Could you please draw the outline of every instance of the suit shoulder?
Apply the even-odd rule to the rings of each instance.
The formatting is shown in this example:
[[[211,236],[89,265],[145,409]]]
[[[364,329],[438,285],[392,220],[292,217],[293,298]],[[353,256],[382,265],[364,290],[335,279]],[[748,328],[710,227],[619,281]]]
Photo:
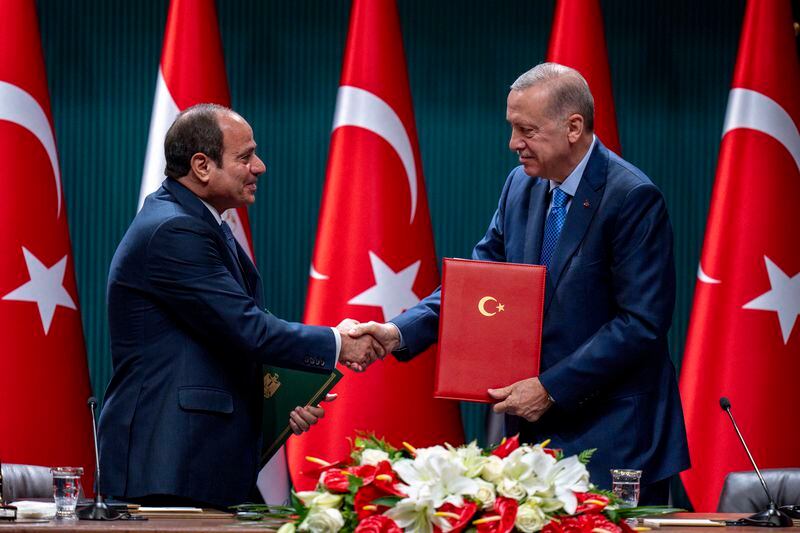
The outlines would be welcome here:
[[[661,196],[661,191],[646,174],[637,167],[614,153],[609,152],[609,163],[607,179],[609,187],[613,190],[620,192],[628,193],[635,189],[639,189],[643,191],[650,190]]]

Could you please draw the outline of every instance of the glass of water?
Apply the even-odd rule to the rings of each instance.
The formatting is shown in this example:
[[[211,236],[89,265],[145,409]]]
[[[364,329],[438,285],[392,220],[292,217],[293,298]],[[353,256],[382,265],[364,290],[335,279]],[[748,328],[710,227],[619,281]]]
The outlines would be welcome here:
[[[638,506],[640,491],[641,470],[625,469],[611,469],[612,483],[612,491],[621,501],[620,506],[628,508]]]
[[[80,491],[80,478],[83,473],[83,467],[56,467],[50,469],[53,476],[54,496],[56,507],[56,513],[55,518],[58,520],[77,520],[76,509]]]

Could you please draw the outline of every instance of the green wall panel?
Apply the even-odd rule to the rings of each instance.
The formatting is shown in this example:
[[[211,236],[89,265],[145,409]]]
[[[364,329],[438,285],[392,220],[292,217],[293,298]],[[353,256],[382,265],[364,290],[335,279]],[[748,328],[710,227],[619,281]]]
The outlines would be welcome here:
[[[135,212],[167,7],[167,1],[41,0],[37,1],[72,238],[93,388],[101,398],[111,372],[104,285],[111,256]],[[252,124],[268,170],[251,215],[257,259],[271,311],[290,320],[301,318],[349,14],[349,3],[342,0],[242,1],[226,0],[217,3],[233,104]],[[602,3],[620,134],[625,157],[648,173],[665,193],[675,230],[679,291],[671,342],[676,363],[681,357],[725,109],[744,8],[744,0],[668,0],[649,2],[619,0]],[[507,148],[508,128],[504,120],[506,89],[517,75],[545,57],[554,4],[549,1],[398,1],[438,255],[466,257],[485,229],[504,181],[515,160]],[[484,408],[466,407],[465,425],[469,436],[480,436]]]

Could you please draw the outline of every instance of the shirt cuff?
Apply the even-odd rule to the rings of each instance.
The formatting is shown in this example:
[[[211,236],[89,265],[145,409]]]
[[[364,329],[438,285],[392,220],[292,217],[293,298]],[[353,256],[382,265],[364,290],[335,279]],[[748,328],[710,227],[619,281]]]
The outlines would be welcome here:
[[[406,348],[402,333],[399,328],[395,323],[391,322],[387,322],[387,324],[392,325],[390,326],[394,327],[398,334],[399,340],[399,345],[397,349],[397,350],[401,350]]]
[[[335,327],[331,327],[332,332],[334,333],[336,349],[335,350],[335,355],[334,368],[338,363],[342,345],[341,334]]]

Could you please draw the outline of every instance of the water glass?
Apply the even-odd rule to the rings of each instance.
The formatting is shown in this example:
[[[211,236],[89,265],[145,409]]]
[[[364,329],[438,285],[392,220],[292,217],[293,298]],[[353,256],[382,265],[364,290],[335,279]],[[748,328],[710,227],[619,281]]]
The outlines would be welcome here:
[[[58,520],[77,520],[76,509],[80,491],[80,478],[83,473],[83,467],[56,467],[50,469],[53,476],[54,498],[56,506],[56,513],[55,518]]]
[[[620,506],[625,508],[636,507],[638,504],[640,492],[640,482],[642,471],[630,469],[611,469],[612,483],[612,491],[621,501]]]

